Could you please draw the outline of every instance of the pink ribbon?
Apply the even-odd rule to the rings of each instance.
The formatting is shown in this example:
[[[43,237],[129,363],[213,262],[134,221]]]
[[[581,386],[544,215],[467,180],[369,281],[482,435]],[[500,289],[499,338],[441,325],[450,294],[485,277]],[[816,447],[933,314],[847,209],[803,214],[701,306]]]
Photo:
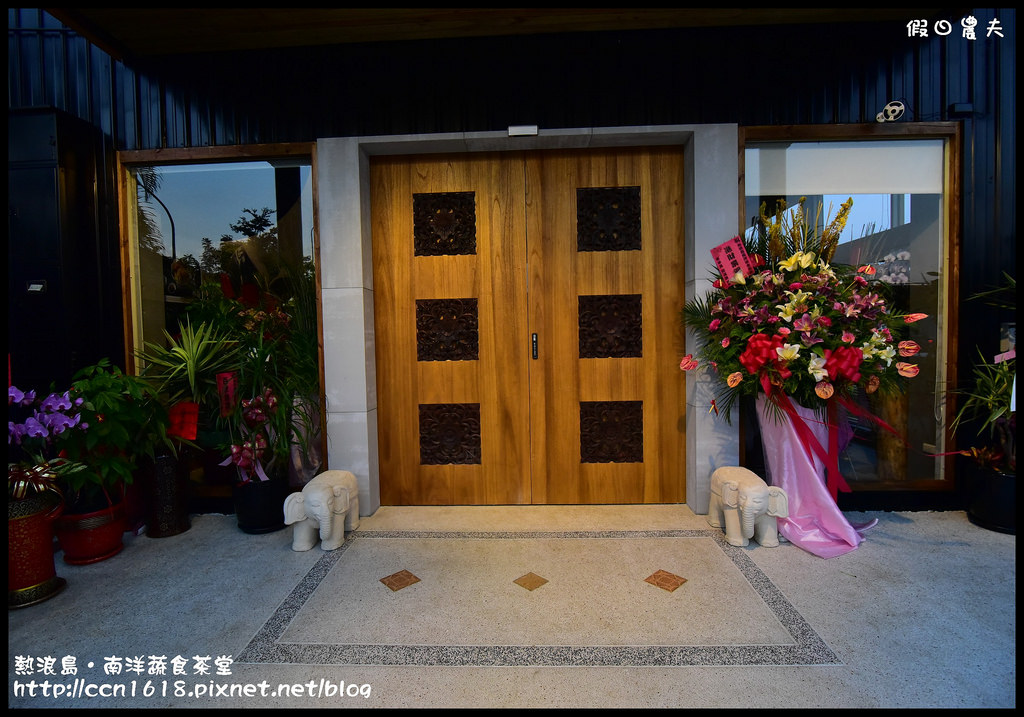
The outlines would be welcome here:
[[[789,397],[781,391],[766,391],[768,399],[780,407],[789,417],[802,444],[808,452],[819,457],[826,469],[826,485],[834,501],[838,499],[838,492],[851,492],[851,489],[841,474],[839,463],[838,434],[834,402],[828,401],[828,416],[825,424],[828,431],[828,440],[829,446],[827,450],[815,436],[811,429],[795,409]]]

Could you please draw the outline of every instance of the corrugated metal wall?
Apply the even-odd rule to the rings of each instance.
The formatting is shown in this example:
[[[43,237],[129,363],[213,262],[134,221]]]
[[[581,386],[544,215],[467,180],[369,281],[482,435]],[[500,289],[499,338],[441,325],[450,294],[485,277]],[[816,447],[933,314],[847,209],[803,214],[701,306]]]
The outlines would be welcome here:
[[[876,113],[891,99],[901,99],[908,107],[902,122],[962,121],[964,130],[961,288],[964,296],[997,282],[1003,268],[1015,271],[1015,10],[980,8],[949,15],[952,31],[948,36],[908,37],[907,27],[890,23],[714,28],[383,43],[182,57],[131,68],[117,62],[40,10],[9,9],[9,108],[53,106],[90,121],[110,137],[117,150],[309,141],[319,137],[498,130],[514,124],[536,124],[543,128],[733,122],[742,125],[824,124],[874,122]],[[961,346],[983,342],[993,328],[970,321],[961,329]],[[978,19],[976,41],[961,37],[960,19],[969,13]],[[998,19],[1002,36],[987,34],[988,22]]]

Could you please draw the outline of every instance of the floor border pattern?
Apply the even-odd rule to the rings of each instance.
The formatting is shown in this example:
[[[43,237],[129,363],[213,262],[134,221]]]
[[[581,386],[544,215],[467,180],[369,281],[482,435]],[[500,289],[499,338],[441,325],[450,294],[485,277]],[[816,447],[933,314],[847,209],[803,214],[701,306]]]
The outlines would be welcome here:
[[[721,530],[660,530],[650,531],[465,532],[447,531],[354,531],[337,550],[326,552],[302,579],[234,661],[251,664],[486,666],[661,666],[838,665],[841,661],[780,591],[754,563],[744,549],[727,544]],[[354,541],[379,538],[438,539],[453,538],[502,539],[668,538],[712,538],[794,639],[793,645],[661,646],[526,646],[510,645],[484,646],[351,644],[293,644],[278,641],[295,616]]]

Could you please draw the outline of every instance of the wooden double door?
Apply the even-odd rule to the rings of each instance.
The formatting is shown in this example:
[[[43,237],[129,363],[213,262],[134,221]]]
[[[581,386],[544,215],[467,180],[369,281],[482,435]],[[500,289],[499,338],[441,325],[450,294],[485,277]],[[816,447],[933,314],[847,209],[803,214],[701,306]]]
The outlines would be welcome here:
[[[678,314],[683,304],[683,167],[681,147],[587,151],[512,152],[375,158],[370,161],[378,422],[381,498],[384,505],[676,503],[685,501],[684,379],[678,367],[683,343]]]

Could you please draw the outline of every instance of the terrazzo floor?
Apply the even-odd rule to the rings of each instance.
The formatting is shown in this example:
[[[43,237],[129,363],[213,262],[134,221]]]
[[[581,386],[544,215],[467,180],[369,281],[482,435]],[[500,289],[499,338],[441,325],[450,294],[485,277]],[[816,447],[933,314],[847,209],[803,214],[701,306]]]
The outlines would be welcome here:
[[[851,513],[850,520],[880,519],[858,550],[826,561],[785,543],[777,548],[734,547],[685,506],[548,506],[380,508],[336,551],[293,552],[289,530],[258,536],[239,532],[233,516],[196,515],[185,534],[157,539],[127,534],[124,552],[88,567],[56,564],[69,587],[40,605],[9,612],[9,707],[77,707],[313,708],[320,707],[692,707],[1015,707],[1015,537],[977,528],[960,513]],[[43,682],[70,689],[43,697]]]

